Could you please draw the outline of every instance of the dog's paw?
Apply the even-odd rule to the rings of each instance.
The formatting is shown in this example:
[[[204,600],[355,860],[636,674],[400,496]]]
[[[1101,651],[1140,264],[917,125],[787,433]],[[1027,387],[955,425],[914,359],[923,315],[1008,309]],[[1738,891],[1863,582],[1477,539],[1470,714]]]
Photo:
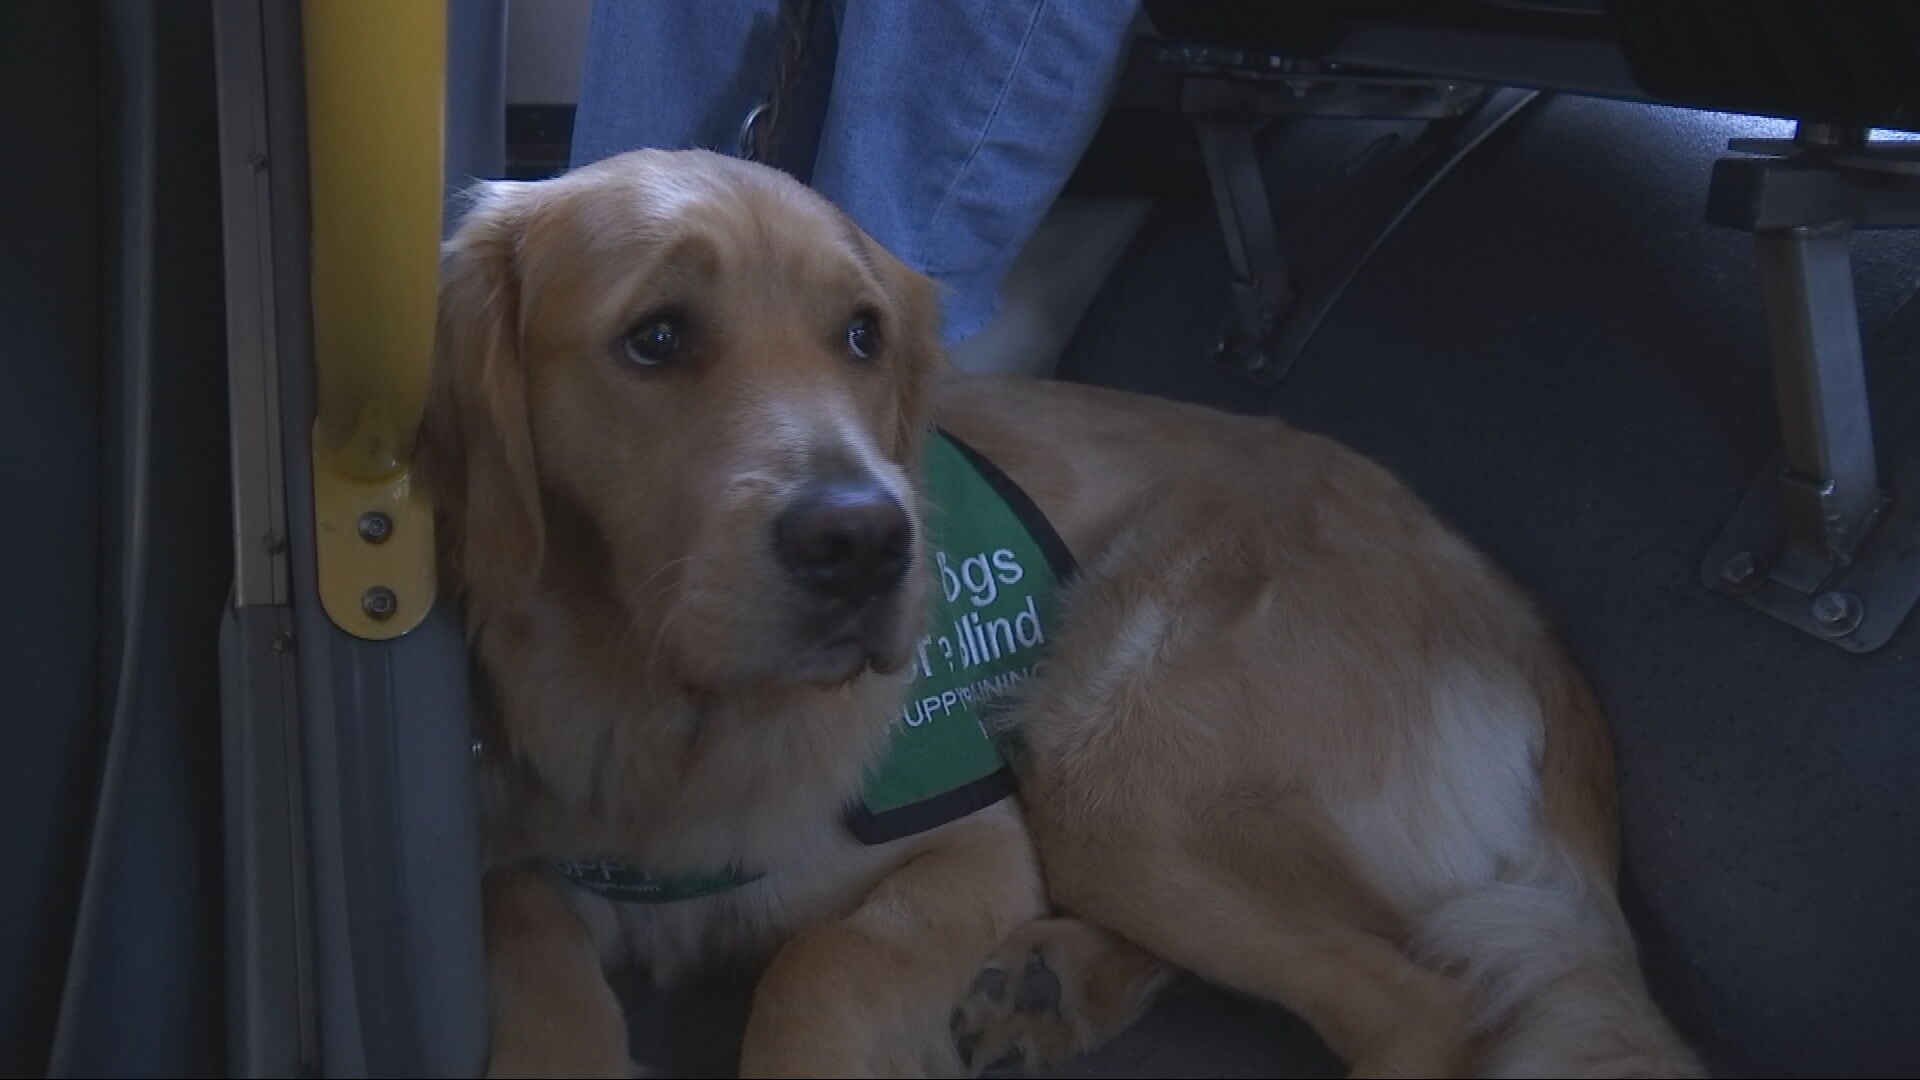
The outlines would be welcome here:
[[[1046,1072],[1114,1035],[1137,1018],[1169,975],[1165,967],[1129,944],[1073,919],[1047,919],[1028,924],[1002,945],[979,972],[951,1016],[950,1031],[963,1066],[974,1076],[1013,1076]]]
[[[1063,987],[1043,945],[1028,946],[1024,957],[996,957],[981,970],[951,1017],[951,1033],[962,1064],[975,1076],[1011,1076],[1043,1070],[1066,1060],[1079,1050],[1082,1039],[1073,1022],[1071,1007],[1063,1013]]]

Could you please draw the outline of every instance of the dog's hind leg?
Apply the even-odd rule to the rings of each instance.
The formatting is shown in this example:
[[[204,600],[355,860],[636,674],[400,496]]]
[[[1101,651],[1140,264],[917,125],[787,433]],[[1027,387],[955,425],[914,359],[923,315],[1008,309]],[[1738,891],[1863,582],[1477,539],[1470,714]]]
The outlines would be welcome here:
[[[1073,918],[1048,918],[1028,924],[1003,943],[979,973],[951,1019],[952,1034],[963,1065],[974,1072],[1017,1063],[1030,1073],[1045,1071],[1108,1040],[1138,1019],[1173,976],[1173,970],[1154,956],[1107,931]]]
[[[1276,1002],[1305,1019],[1357,1076],[1461,1076],[1472,1070],[1475,1047],[1468,994],[1456,981],[1417,965],[1387,938],[1346,920],[1338,910],[1314,906],[1289,909],[1272,896],[1248,892],[1234,882],[1177,871],[1099,905],[1098,918],[1134,938],[1160,956],[1210,982]]]
[[[1407,927],[1350,869],[1309,812],[1288,804],[1221,798],[1183,823],[1173,807],[1142,805],[1138,814],[1032,816],[1054,901],[1065,911],[1101,926],[1205,981],[1277,1003],[1302,1017],[1357,1076],[1458,1076],[1471,1071],[1477,1051],[1470,996],[1459,981],[1417,964],[1399,945]]]
[[[619,1002],[605,977],[602,961],[587,927],[537,869],[507,868],[489,872],[483,885],[490,1019],[489,1076],[624,1077],[639,1075],[628,1054],[627,1028]]]

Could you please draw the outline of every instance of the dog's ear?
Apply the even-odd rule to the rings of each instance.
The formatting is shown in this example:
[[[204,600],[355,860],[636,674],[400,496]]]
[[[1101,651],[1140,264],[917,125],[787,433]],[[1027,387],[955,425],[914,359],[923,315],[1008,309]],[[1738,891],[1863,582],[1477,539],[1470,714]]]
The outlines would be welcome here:
[[[941,343],[942,311],[940,288],[932,279],[908,267],[878,244],[863,236],[889,289],[893,293],[903,324],[894,335],[898,350],[899,377],[895,381],[899,427],[894,440],[900,462],[907,464],[917,463],[923,436],[929,426],[928,403],[932,381],[943,373],[948,358]]]
[[[423,466],[438,503],[450,580],[474,603],[487,607],[510,601],[534,582],[543,558],[544,526],[528,403],[528,370],[522,353],[521,288],[517,273],[517,251],[535,195],[536,184],[485,181],[474,189],[464,221],[443,249],[435,350],[420,444]]]

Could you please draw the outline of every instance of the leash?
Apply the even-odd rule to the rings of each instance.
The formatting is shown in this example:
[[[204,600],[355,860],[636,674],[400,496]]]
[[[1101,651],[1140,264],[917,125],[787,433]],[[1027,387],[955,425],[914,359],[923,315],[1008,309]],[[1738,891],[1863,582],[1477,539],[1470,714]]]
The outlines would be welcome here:
[[[780,0],[776,29],[776,48],[767,95],[747,112],[739,129],[737,152],[742,158],[779,168],[804,181],[809,179],[834,72],[836,31],[827,0]]]

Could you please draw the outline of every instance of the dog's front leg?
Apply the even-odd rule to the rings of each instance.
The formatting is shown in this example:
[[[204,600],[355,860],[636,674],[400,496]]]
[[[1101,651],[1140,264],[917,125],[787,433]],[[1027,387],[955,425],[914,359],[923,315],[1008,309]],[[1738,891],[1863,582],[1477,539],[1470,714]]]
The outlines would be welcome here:
[[[1044,912],[1044,893],[1035,856],[1014,802],[1009,800],[943,828],[928,847],[887,875],[849,917],[803,930],[775,956],[757,988],[742,1052],[741,1076],[899,1076],[960,1074],[949,1026],[957,1001],[988,955],[1010,932]]]
[[[622,1010],[605,976],[599,948],[588,928],[539,868],[508,866],[488,872],[483,888],[490,1022],[489,1076],[626,1077],[638,1074],[627,1052],[627,1031]]]

